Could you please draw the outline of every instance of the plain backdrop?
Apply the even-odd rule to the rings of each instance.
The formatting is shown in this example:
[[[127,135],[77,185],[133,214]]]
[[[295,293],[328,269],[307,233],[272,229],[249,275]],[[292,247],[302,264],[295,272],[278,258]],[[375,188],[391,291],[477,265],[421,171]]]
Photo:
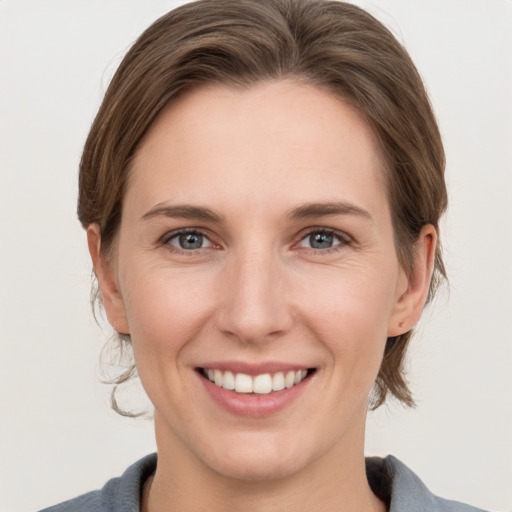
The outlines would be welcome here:
[[[178,3],[168,0],[0,0],[0,512],[30,512],[98,487],[154,448],[151,421],[124,419],[109,410],[108,387],[99,383],[98,354],[109,330],[96,327],[89,308],[90,266],[84,235],[76,219],[77,166],[87,131],[111,76],[129,45],[148,24]],[[435,493],[494,510],[512,511],[512,0],[373,0],[360,3],[390,27],[409,50],[427,84],[446,144],[450,208],[442,229],[451,287],[426,313],[410,351],[410,380],[419,406],[413,411],[393,404],[369,416],[367,454],[383,456],[391,452],[415,470]]]

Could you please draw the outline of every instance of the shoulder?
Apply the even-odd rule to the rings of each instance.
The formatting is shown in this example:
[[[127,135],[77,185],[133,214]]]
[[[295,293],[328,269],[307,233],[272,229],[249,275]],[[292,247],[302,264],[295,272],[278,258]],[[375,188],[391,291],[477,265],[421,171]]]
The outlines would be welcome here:
[[[102,512],[107,509],[102,508],[101,501],[101,490],[93,491],[42,510],[39,512],[86,512],[84,511],[93,512]]]
[[[109,480],[102,489],[90,492],[59,504],[40,511],[41,512],[139,512],[140,504],[140,497],[143,485],[148,476],[155,471],[157,459],[156,454],[152,454],[145,457],[129,467],[122,476]]]
[[[431,493],[417,475],[404,464],[393,456],[389,456],[384,459],[372,458],[367,458],[367,469],[368,479],[375,493],[388,502],[389,512],[486,512],[481,509],[455,501],[443,499]]]

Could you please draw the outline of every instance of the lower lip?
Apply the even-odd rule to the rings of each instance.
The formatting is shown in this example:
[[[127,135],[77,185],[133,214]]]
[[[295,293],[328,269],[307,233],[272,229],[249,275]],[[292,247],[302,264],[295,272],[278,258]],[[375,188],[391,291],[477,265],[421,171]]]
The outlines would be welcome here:
[[[312,379],[312,376],[309,376],[299,383],[289,388],[267,394],[241,393],[225,389],[216,385],[209,380],[198,374],[198,376],[207,392],[216,403],[229,412],[235,415],[254,418],[267,416],[275,414],[289,406],[301,395]]]

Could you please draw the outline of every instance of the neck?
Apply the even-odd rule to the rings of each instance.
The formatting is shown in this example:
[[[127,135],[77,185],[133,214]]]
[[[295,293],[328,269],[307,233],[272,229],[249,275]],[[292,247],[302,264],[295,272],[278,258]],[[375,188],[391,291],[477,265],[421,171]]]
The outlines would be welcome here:
[[[173,446],[167,446],[165,441],[158,443],[159,455],[157,468],[154,478],[147,482],[143,499],[142,512],[164,512],[168,510],[190,511],[207,510],[214,512],[229,510],[242,510],[250,512],[293,510],[298,512],[315,510],[345,512],[361,511],[370,512],[385,512],[385,506],[371,491],[366,476],[363,446],[363,440],[329,452],[303,469],[285,477],[256,480],[246,480],[233,478],[214,472],[200,461],[190,455],[183,445],[172,443]]]

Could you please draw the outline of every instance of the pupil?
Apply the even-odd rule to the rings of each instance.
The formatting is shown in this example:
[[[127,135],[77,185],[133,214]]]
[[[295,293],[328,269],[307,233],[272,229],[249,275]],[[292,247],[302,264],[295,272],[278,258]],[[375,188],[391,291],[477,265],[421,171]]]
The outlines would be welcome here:
[[[203,241],[203,235],[196,233],[188,233],[180,235],[179,240],[180,246],[184,249],[197,249],[201,248]]]
[[[333,241],[333,235],[326,233],[316,233],[318,234],[311,235],[310,239],[311,247],[317,249],[321,249],[328,248],[332,247]]]

